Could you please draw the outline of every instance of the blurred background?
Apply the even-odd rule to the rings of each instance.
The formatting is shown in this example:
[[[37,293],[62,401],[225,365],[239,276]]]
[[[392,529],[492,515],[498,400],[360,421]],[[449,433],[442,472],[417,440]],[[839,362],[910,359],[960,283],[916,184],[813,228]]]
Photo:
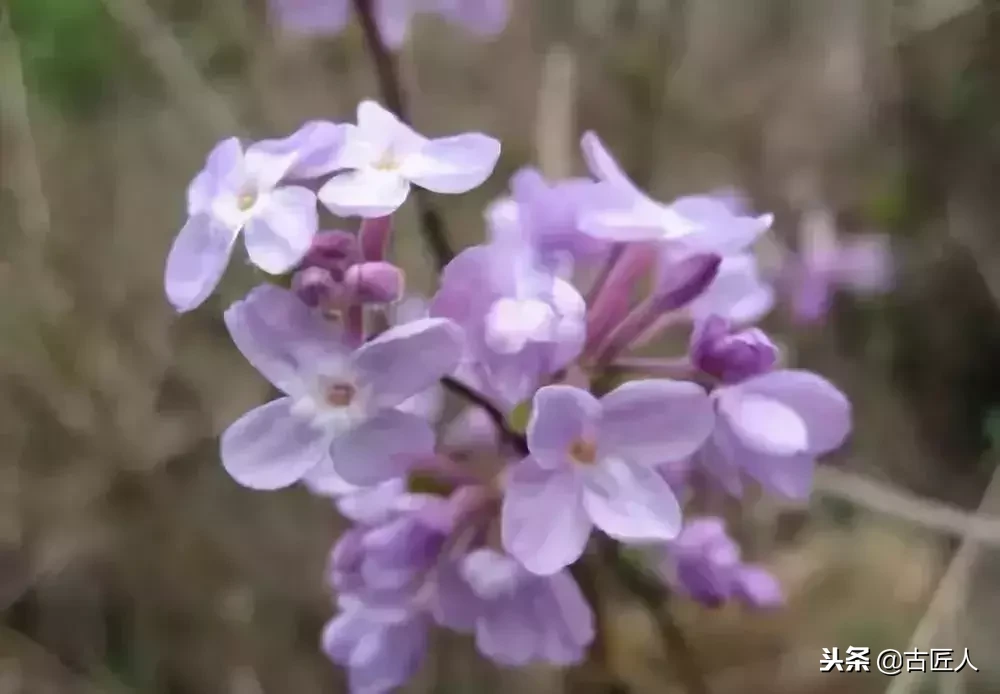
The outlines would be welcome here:
[[[418,20],[399,60],[416,128],[430,136],[478,129],[500,138],[505,150],[494,178],[473,193],[436,200],[457,246],[483,238],[482,210],[520,166],[536,164],[550,177],[584,173],[577,142],[583,129],[596,129],[637,181],[660,199],[732,185],[747,192],[757,209],[775,212],[775,240],[795,249],[804,226],[818,218],[843,234],[887,233],[895,266],[893,291],[875,296],[838,291],[828,312],[803,325],[782,304],[766,322],[797,365],[820,372],[845,389],[854,403],[857,428],[849,446],[830,459],[807,508],[757,498],[730,516],[748,557],[766,563],[784,582],[788,608],[768,614],[674,602],[673,611],[713,694],[772,692],[1000,693],[1000,482],[994,483],[1000,444],[1000,4],[992,0],[512,0],[511,21],[496,41],[482,42],[432,16]],[[268,396],[267,386],[232,347],[220,318],[222,309],[254,283],[251,269],[233,264],[220,293],[199,311],[178,318],[162,296],[162,271],[169,244],[183,221],[185,188],[212,145],[224,136],[279,137],[311,119],[351,120],[359,99],[380,96],[356,21],[336,37],[302,38],[279,30],[261,0],[7,0],[0,4],[0,674],[0,693],[314,694],[344,691],[343,675],[318,650],[319,631],[333,609],[322,579],[327,553],[342,524],[328,502],[298,490],[262,495],[236,486],[218,464],[217,435],[229,422]],[[605,587],[608,659],[635,694],[675,691],[676,654],[663,649],[643,608],[610,585]],[[551,670],[501,671],[481,661],[464,639],[443,635],[412,692],[580,691],[575,678]],[[820,673],[822,647],[968,650],[979,673],[902,675]],[[403,209],[394,249],[416,292],[433,290],[432,264],[421,246],[412,204]]]

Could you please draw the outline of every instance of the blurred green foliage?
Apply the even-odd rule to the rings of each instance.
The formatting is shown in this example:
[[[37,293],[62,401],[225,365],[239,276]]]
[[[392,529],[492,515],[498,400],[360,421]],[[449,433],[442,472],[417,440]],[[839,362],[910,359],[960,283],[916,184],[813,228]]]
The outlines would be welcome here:
[[[55,107],[75,115],[91,115],[110,94],[113,73],[120,64],[119,45],[113,21],[106,13],[100,0],[9,0],[11,24],[20,44],[22,65],[29,88]]]

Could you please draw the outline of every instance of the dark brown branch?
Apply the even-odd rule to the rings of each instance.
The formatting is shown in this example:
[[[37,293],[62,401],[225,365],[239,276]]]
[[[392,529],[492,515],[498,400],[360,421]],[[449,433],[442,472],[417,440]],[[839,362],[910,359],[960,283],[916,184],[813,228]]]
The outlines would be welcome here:
[[[522,455],[527,455],[528,450],[525,437],[511,428],[507,422],[506,418],[502,411],[480,393],[456,379],[450,377],[446,377],[441,380],[444,387],[485,411],[489,416],[500,433],[502,439]]]
[[[372,0],[353,0],[355,9],[362,27],[367,47],[375,65],[380,91],[388,107],[403,121],[412,125],[409,115],[404,92],[398,77],[399,72],[394,57],[383,41],[374,16]],[[420,226],[421,232],[433,256],[438,270],[442,270],[454,256],[443,220],[431,202],[425,190],[414,187],[411,192],[416,202],[420,218]]]
[[[675,665],[680,680],[689,694],[709,694],[709,690],[703,673],[695,655],[686,638],[667,610],[669,592],[659,581],[645,574],[621,555],[620,545],[605,537],[598,537],[597,541],[602,558],[611,569],[623,587],[643,604],[654,620],[661,639],[669,654],[671,663]]]

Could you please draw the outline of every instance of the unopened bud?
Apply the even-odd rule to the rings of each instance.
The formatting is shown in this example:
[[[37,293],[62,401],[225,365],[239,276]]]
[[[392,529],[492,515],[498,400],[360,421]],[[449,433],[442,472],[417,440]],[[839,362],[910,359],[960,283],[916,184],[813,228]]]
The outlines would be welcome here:
[[[388,262],[366,262],[351,266],[344,275],[344,285],[351,299],[362,303],[389,303],[399,300],[403,294],[405,282],[403,270]]]

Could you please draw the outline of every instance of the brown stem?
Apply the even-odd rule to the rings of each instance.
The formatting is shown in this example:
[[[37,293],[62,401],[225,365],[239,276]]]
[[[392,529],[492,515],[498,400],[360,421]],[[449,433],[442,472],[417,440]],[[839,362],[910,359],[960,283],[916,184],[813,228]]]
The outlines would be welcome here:
[[[599,550],[605,562],[612,570],[623,587],[639,600],[646,608],[654,620],[661,639],[671,656],[670,660],[676,667],[679,678],[689,694],[710,694],[704,674],[691,647],[682,631],[672,618],[667,608],[669,591],[658,581],[646,575],[622,556],[619,545],[607,538],[601,536],[598,540]]]
[[[510,427],[503,412],[485,396],[455,378],[446,377],[441,380],[445,388],[458,395],[484,410],[490,417],[500,434],[503,440],[513,447],[520,455],[527,455],[528,451],[525,437]]]
[[[383,41],[374,16],[372,0],[353,0],[355,9],[362,27],[368,49],[374,63],[381,94],[389,108],[404,122],[412,124],[408,111],[404,92],[398,77],[398,71],[395,59]],[[442,270],[454,256],[445,225],[441,217],[430,201],[426,191],[415,186],[412,191],[420,216],[420,230],[433,256],[438,270]]]

